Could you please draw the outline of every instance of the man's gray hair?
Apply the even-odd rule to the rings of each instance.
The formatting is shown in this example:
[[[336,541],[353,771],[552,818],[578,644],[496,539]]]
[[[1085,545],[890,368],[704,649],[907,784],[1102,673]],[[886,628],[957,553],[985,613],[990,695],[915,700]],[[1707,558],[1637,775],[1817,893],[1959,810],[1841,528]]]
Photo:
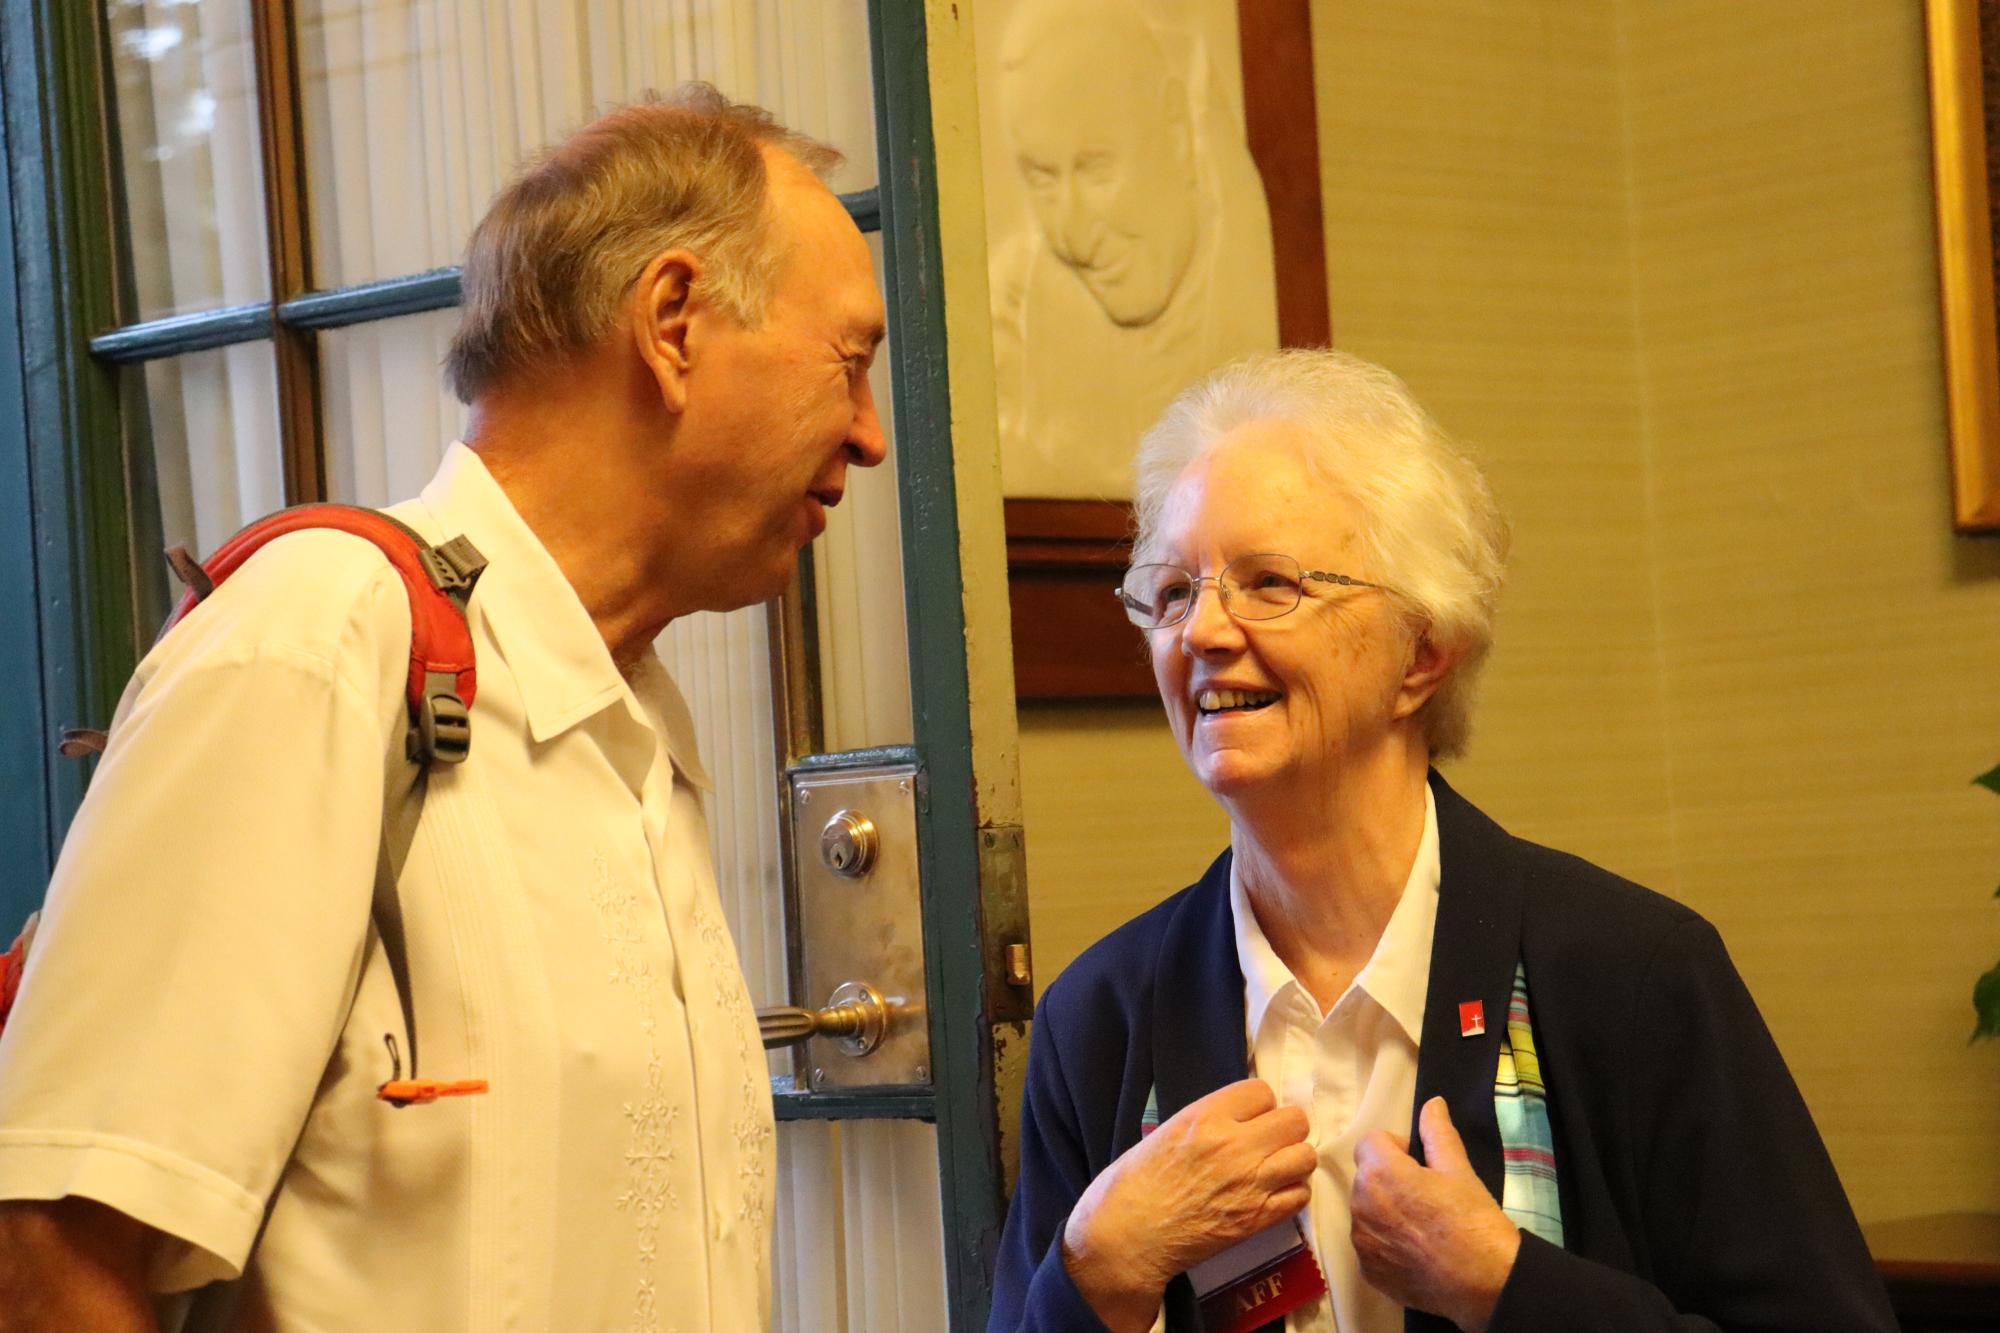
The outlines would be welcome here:
[[[842,160],[834,149],[781,126],[762,108],[731,102],[709,84],[689,82],[663,98],[651,97],[614,109],[532,158],[496,198],[469,241],[463,272],[463,311],[444,366],[449,386],[467,404],[518,370],[554,366],[607,335],[618,317],[621,302],[648,262],[667,249],[685,248],[701,257],[707,292],[726,312],[750,325],[761,319],[773,268],[763,146],[782,150],[822,177]]]
[[[1480,468],[1419,405],[1398,376],[1342,351],[1301,348],[1254,354],[1215,371],[1180,394],[1141,441],[1136,460],[1135,561],[1151,559],[1165,502],[1181,474],[1234,429],[1255,422],[1283,422],[1298,429],[1309,468],[1354,503],[1362,514],[1361,548],[1367,568],[1345,572],[1390,585],[1401,594],[1412,631],[1459,655],[1457,664],[1421,714],[1425,738],[1434,759],[1461,753],[1469,739],[1475,680],[1492,644],[1495,608],[1504,577],[1510,532]]]

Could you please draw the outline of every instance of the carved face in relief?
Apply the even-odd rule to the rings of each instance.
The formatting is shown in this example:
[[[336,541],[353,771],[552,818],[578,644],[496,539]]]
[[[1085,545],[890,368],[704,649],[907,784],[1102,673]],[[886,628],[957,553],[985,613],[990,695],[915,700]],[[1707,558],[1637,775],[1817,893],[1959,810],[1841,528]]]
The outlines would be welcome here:
[[[1005,43],[1004,113],[1037,224],[1055,256],[1075,273],[1112,320],[1123,327],[1149,324],[1160,316],[1185,276],[1197,242],[1197,197],[1191,124],[1186,92],[1142,14],[1121,0],[1029,0],[1016,14]]]

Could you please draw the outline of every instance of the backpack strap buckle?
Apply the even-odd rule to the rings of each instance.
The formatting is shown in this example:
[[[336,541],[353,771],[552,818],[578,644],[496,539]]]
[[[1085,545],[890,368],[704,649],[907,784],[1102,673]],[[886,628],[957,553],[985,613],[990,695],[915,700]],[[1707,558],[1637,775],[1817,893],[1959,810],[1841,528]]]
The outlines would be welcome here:
[[[457,691],[455,675],[433,671],[426,673],[424,687],[406,737],[406,755],[411,762],[427,767],[432,764],[456,764],[464,761],[469,752],[470,738],[469,710]]]

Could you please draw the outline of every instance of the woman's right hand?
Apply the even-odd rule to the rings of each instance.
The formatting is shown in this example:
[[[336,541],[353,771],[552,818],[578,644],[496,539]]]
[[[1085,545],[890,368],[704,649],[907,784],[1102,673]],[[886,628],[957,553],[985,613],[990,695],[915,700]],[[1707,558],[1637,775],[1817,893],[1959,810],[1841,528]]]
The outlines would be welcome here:
[[[1215,1091],[1185,1107],[1106,1168],[1083,1193],[1067,1221],[1062,1240],[1065,1263],[1081,1294],[1114,1333],[1145,1333],[1155,1318],[1166,1283],[1181,1272],[1305,1208],[1318,1153],[1306,1139],[1310,1124],[1302,1109],[1279,1106],[1269,1084],[1248,1078]]]

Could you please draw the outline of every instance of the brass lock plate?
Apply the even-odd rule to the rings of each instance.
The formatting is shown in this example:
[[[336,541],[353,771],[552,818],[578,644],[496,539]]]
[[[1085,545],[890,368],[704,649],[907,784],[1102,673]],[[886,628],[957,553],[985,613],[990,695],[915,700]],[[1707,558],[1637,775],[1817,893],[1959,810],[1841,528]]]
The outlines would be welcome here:
[[[879,1043],[867,1054],[856,1054],[830,1038],[813,1037],[798,1048],[795,1087],[812,1091],[921,1085],[930,1081],[916,811],[920,776],[915,765],[857,762],[851,766],[822,760],[787,771],[790,836],[797,877],[799,1004],[824,1007],[843,984],[864,981],[881,994],[888,1013]]]

